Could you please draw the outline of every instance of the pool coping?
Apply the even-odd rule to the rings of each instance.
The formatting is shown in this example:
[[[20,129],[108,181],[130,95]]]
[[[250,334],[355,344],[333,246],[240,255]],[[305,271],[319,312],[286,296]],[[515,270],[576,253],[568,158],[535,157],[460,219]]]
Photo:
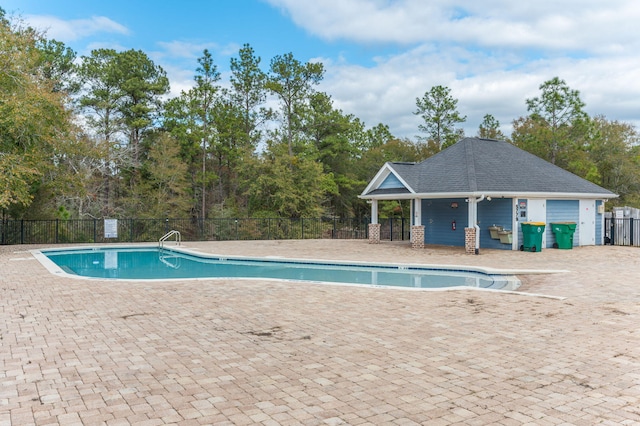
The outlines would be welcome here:
[[[352,266],[426,270],[457,272],[469,272],[487,275],[494,279],[494,283],[504,283],[500,288],[489,287],[456,286],[433,288],[423,288],[369,284],[362,284],[273,278],[235,277],[215,277],[144,279],[133,279],[94,277],[87,277],[69,273],[61,268],[45,255],[43,251],[47,252],[115,248],[159,248],[158,244],[115,244],[97,245],[45,248],[29,250],[33,257],[53,275],[78,279],[107,281],[148,282],[157,282],[217,280],[259,280],[347,286],[356,286],[360,287],[422,291],[447,291],[471,289],[525,295],[525,293],[515,291],[520,287],[521,282],[516,275],[564,273],[569,271],[563,270],[502,269],[488,267],[441,264],[391,263],[321,259],[295,258],[276,256],[251,257],[247,256],[206,253],[196,248],[190,248],[183,245],[179,246],[164,246],[160,248],[197,257],[224,260],[248,260],[282,262],[302,264]],[[548,297],[544,295],[531,294],[531,296]]]

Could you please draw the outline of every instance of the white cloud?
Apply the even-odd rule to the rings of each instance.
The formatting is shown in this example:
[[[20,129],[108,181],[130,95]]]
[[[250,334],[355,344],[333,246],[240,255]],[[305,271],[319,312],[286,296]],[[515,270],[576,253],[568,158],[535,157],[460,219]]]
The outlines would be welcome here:
[[[539,94],[539,85],[556,76],[564,79],[570,88],[579,90],[588,113],[640,125],[640,83],[635,75],[640,67],[640,40],[637,36],[637,24],[640,20],[640,3],[634,0],[567,0],[559,3],[554,0],[515,3],[509,0],[486,0],[474,2],[455,0],[396,0],[320,0],[312,3],[293,0],[266,0],[280,8],[300,27],[320,38],[350,42],[360,46],[396,46],[396,55],[375,58],[375,65],[369,67],[350,65],[348,51],[335,60],[325,59],[326,76],[321,89],[331,94],[337,107],[362,119],[369,127],[381,122],[390,125],[392,132],[400,137],[412,137],[418,134],[415,100],[436,85],[448,86],[458,102],[458,110],[468,118],[464,126],[467,135],[475,135],[484,115],[492,114],[500,121],[505,134],[510,135],[512,120],[527,114],[525,100]]]
[[[202,54],[205,49],[212,50],[216,50],[219,48],[217,44],[213,43],[194,43],[174,40],[169,42],[159,42],[157,43],[162,50],[157,54],[174,58],[179,58],[194,59],[202,56]]]
[[[167,66],[163,65],[163,68],[167,74],[170,82],[170,92],[167,96],[167,98],[171,98],[179,96],[183,92],[188,92],[194,85],[194,71],[170,65]]]
[[[91,36],[100,33],[110,33],[126,35],[130,33],[129,29],[122,25],[104,16],[96,16],[86,19],[64,20],[53,16],[43,15],[26,15],[25,20],[30,26],[46,32],[48,38],[52,38],[67,43]]]
[[[512,121],[527,114],[525,100],[539,95],[539,85],[556,76],[564,79],[569,87],[578,91],[590,115],[604,115],[608,118],[630,123],[636,126],[640,126],[640,83],[636,75],[640,65],[640,58],[596,58],[580,59],[562,58],[532,62],[509,68],[509,58],[493,57],[482,60],[482,55],[467,55],[467,61],[484,63],[479,73],[468,73],[468,62],[460,64],[455,58],[438,52],[422,55],[416,49],[389,59],[371,68],[325,62],[327,73],[320,89],[331,94],[337,108],[357,116],[370,127],[380,122],[388,125],[396,136],[412,138],[418,134],[419,117],[412,115],[416,108],[415,100],[436,85],[450,87],[452,96],[458,100],[458,111],[468,119],[463,125],[466,135],[474,136],[485,114],[491,114],[499,120],[504,134],[510,135]]]
[[[419,134],[415,100],[436,85],[448,86],[458,102],[458,112],[468,117],[464,127],[467,135],[475,135],[484,115],[492,114],[501,122],[503,131],[509,136],[512,120],[527,114],[525,100],[539,94],[539,85],[556,76],[564,79],[571,88],[579,90],[589,115],[603,114],[608,118],[640,126],[640,79],[636,78],[640,65],[640,39],[637,28],[640,17],[640,3],[636,0],[539,0],[535,2],[514,2],[510,0],[481,0],[473,2],[458,0],[319,0],[312,2],[293,0],[264,0],[284,11],[296,25],[315,37],[328,40],[328,50],[339,48],[335,56],[321,58],[327,72],[319,88],[331,95],[336,107],[363,120],[367,125],[388,124],[395,136],[413,138]],[[206,43],[199,38],[194,43],[187,39],[159,42],[147,54],[167,71],[173,96],[192,87],[198,58],[206,47],[211,51],[222,74],[221,84],[228,84],[228,57],[237,54],[240,46],[232,42]],[[129,49],[114,42],[102,41],[104,34],[130,34],[127,28],[105,17],[65,21],[52,17],[30,15],[26,20],[32,26],[48,30],[48,36],[66,42],[101,35],[101,42],[89,44],[89,48],[108,47],[118,50]],[[353,64],[353,55],[366,56],[366,51],[385,53],[368,58],[369,66]]]
[[[559,2],[552,0],[541,0],[534,2],[514,2],[510,0],[488,0],[471,2],[459,0],[398,0],[394,1],[348,0],[320,0],[312,2],[301,2],[297,0],[266,0],[271,4],[280,8],[300,27],[312,34],[328,40],[341,40],[362,43],[387,43],[410,44],[430,42],[445,43],[465,43],[487,48],[514,47],[537,49],[571,49],[606,52],[618,48],[631,51],[638,46],[637,23],[640,19],[640,4],[635,0],[611,0],[604,2],[597,0],[570,0]]]

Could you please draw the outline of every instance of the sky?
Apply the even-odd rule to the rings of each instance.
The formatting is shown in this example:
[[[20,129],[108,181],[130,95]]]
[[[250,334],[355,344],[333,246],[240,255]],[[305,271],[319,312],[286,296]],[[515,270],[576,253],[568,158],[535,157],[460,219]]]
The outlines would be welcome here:
[[[467,120],[462,126],[467,136],[475,136],[485,114],[491,114],[500,122],[502,131],[509,137],[513,120],[527,115],[526,100],[540,95],[539,85],[558,76],[571,88],[578,91],[588,113],[631,124],[640,129],[640,2],[635,0],[432,0],[242,0],[1,0],[0,5],[10,15],[46,32],[47,37],[63,42],[82,56],[97,48],[140,49],[166,71],[171,83],[171,94],[176,95],[192,86],[198,57],[208,48],[222,76],[221,83],[228,82],[230,60],[246,42],[252,46],[266,72],[273,57],[290,53],[301,62],[323,62],[325,77],[317,88],[331,96],[335,107],[359,118],[369,127],[385,123],[395,136],[414,139],[419,135],[420,118],[414,114],[417,100],[436,85],[447,86],[458,103],[458,110]]]

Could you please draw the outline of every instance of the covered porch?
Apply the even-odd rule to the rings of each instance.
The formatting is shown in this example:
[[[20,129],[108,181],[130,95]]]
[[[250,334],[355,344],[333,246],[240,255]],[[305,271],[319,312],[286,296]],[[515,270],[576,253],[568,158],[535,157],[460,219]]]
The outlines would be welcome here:
[[[517,229],[518,224],[517,215],[518,207],[516,198],[493,197],[482,194],[471,194],[465,197],[460,194],[441,195],[443,196],[430,198],[416,197],[411,198],[405,197],[399,199],[409,200],[411,221],[410,226],[410,240],[413,248],[422,249],[427,243],[439,245],[464,246],[467,253],[478,254],[481,247],[512,250],[517,250],[519,245],[518,233],[512,231]],[[375,244],[380,243],[379,202],[398,198],[382,197],[370,199],[371,213],[371,222],[369,226],[369,242]],[[492,236],[491,228],[495,225],[502,230],[502,239],[496,238],[495,232]]]

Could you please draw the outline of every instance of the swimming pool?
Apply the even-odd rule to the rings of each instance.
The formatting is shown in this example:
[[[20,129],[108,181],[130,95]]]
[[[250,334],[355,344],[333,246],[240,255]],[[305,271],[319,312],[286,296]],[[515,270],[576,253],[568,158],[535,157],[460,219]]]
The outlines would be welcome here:
[[[90,278],[140,280],[201,279],[210,278],[253,278],[379,286],[431,289],[435,288],[466,287],[501,289],[515,289],[512,277],[469,270],[427,267],[418,265],[402,265],[330,262],[301,260],[251,258],[219,256],[208,256],[169,248],[147,247],[109,247],[99,248],[41,250],[37,258],[55,274],[65,274]]]

